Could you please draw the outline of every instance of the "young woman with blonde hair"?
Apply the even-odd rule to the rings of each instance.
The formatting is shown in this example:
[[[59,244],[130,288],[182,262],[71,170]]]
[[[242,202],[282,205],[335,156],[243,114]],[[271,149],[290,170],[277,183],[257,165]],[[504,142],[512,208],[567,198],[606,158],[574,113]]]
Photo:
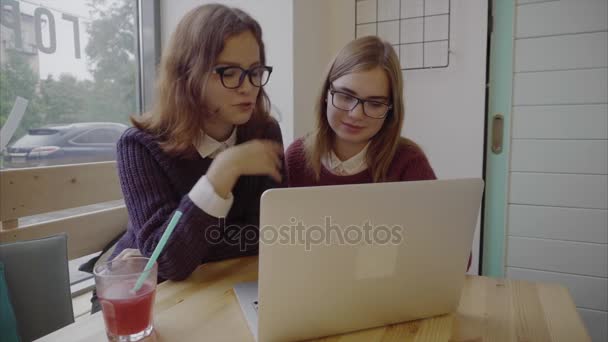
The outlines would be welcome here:
[[[423,151],[413,141],[401,137],[404,116],[403,83],[399,60],[392,46],[379,38],[371,36],[351,41],[341,50],[332,62],[324,79],[316,103],[316,128],[311,134],[292,143],[286,151],[286,160],[289,186],[307,186],[436,179],[435,175]]]

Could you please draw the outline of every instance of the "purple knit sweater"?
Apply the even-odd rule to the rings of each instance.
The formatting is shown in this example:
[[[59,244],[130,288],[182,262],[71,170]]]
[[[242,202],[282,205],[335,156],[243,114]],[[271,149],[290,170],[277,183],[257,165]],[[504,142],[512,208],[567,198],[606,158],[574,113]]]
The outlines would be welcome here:
[[[129,128],[123,135],[117,145],[117,163],[120,181],[129,217],[126,234],[118,241],[113,257],[128,247],[137,249],[145,256],[150,257],[174,212],[179,209],[183,214],[158,259],[158,276],[162,279],[180,280],[186,278],[201,263],[241,256],[258,254],[258,233],[260,196],[265,190],[279,185],[266,176],[241,176],[232,191],[234,198],[233,204],[226,218],[221,220],[204,212],[193,203],[187,194],[195,184],[207,171],[213,159],[198,156],[189,159],[167,155],[158,145],[158,141],[154,136],[134,128]],[[280,128],[276,121],[272,120],[265,126],[263,139],[271,139],[282,143]],[[237,144],[244,142],[237,139]]]

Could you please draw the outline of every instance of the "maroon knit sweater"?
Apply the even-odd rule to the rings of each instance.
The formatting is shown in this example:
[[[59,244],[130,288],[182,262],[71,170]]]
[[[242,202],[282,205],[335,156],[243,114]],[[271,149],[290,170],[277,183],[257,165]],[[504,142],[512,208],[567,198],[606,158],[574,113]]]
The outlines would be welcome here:
[[[286,158],[288,181],[290,187],[329,185],[356,184],[369,183],[373,182],[372,175],[368,169],[353,175],[343,176],[333,174],[322,165],[321,170],[320,179],[317,181],[312,170],[307,166],[304,147],[303,139],[298,139],[289,146],[286,153]],[[436,179],[435,174],[423,152],[419,148],[401,143],[387,173],[387,180],[392,182],[399,181],[432,180]]]

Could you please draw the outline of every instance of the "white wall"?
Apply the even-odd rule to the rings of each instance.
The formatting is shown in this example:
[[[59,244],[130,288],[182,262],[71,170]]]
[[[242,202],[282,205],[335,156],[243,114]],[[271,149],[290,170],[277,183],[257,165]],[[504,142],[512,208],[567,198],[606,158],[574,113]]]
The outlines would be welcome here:
[[[325,33],[329,32],[330,27],[328,6],[329,2],[325,0],[294,0],[294,63],[294,138],[301,137],[314,128],[315,121],[314,116],[315,101],[324,71],[331,58],[328,51],[329,36]]]
[[[450,11],[450,46],[449,67],[431,70],[413,70],[404,72],[406,105],[405,114],[404,135],[419,143],[427,154],[438,177],[442,179],[470,177],[482,177],[484,148],[487,33],[487,0],[456,1],[452,0]],[[480,239],[479,223],[474,236],[471,273],[478,274]]]
[[[302,137],[313,129],[315,125],[314,107],[323,76],[333,58],[344,45],[354,38],[354,17],[355,13],[353,0],[293,0],[294,4],[294,127],[294,138]]]
[[[598,342],[608,340],[608,56],[608,0],[566,0],[543,2],[519,0],[516,9],[516,20],[514,48],[514,77],[510,172],[510,187],[507,228],[507,276],[522,279],[556,282],[568,287],[593,340]]]
[[[487,2],[483,0],[470,0],[468,1],[451,1],[450,61],[448,68],[429,70],[414,70],[405,72],[405,90],[406,102],[405,135],[419,143],[428,154],[431,162],[439,178],[482,177],[485,113],[485,103],[487,20]]]
[[[208,3],[221,3],[229,6],[238,7],[244,10],[254,17],[261,25],[263,32],[263,39],[266,46],[267,64],[274,67],[269,83],[265,87],[274,108],[273,112],[276,118],[280,112],[280,122],[285,146],[293,140],[294,135],[293,106],[294,98],[293,88],[293,2],[284,0],[257,0],[253,1],[243,0],[184,0],[176,1],[162,0],[160,8],[161,14],[161,47],[165,47],[167,41],[183,15],[188,11],[196,6]]]

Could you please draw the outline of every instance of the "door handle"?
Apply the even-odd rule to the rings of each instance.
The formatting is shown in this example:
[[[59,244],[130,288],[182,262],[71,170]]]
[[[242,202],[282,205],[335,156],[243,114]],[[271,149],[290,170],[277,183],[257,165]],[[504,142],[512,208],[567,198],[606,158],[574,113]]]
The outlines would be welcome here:
[[[503,140],[504,122],[504,118],[502,114],[495,114],[492,120],[492,132],[491,149],[494,154],[500,154],[503,149]]]

